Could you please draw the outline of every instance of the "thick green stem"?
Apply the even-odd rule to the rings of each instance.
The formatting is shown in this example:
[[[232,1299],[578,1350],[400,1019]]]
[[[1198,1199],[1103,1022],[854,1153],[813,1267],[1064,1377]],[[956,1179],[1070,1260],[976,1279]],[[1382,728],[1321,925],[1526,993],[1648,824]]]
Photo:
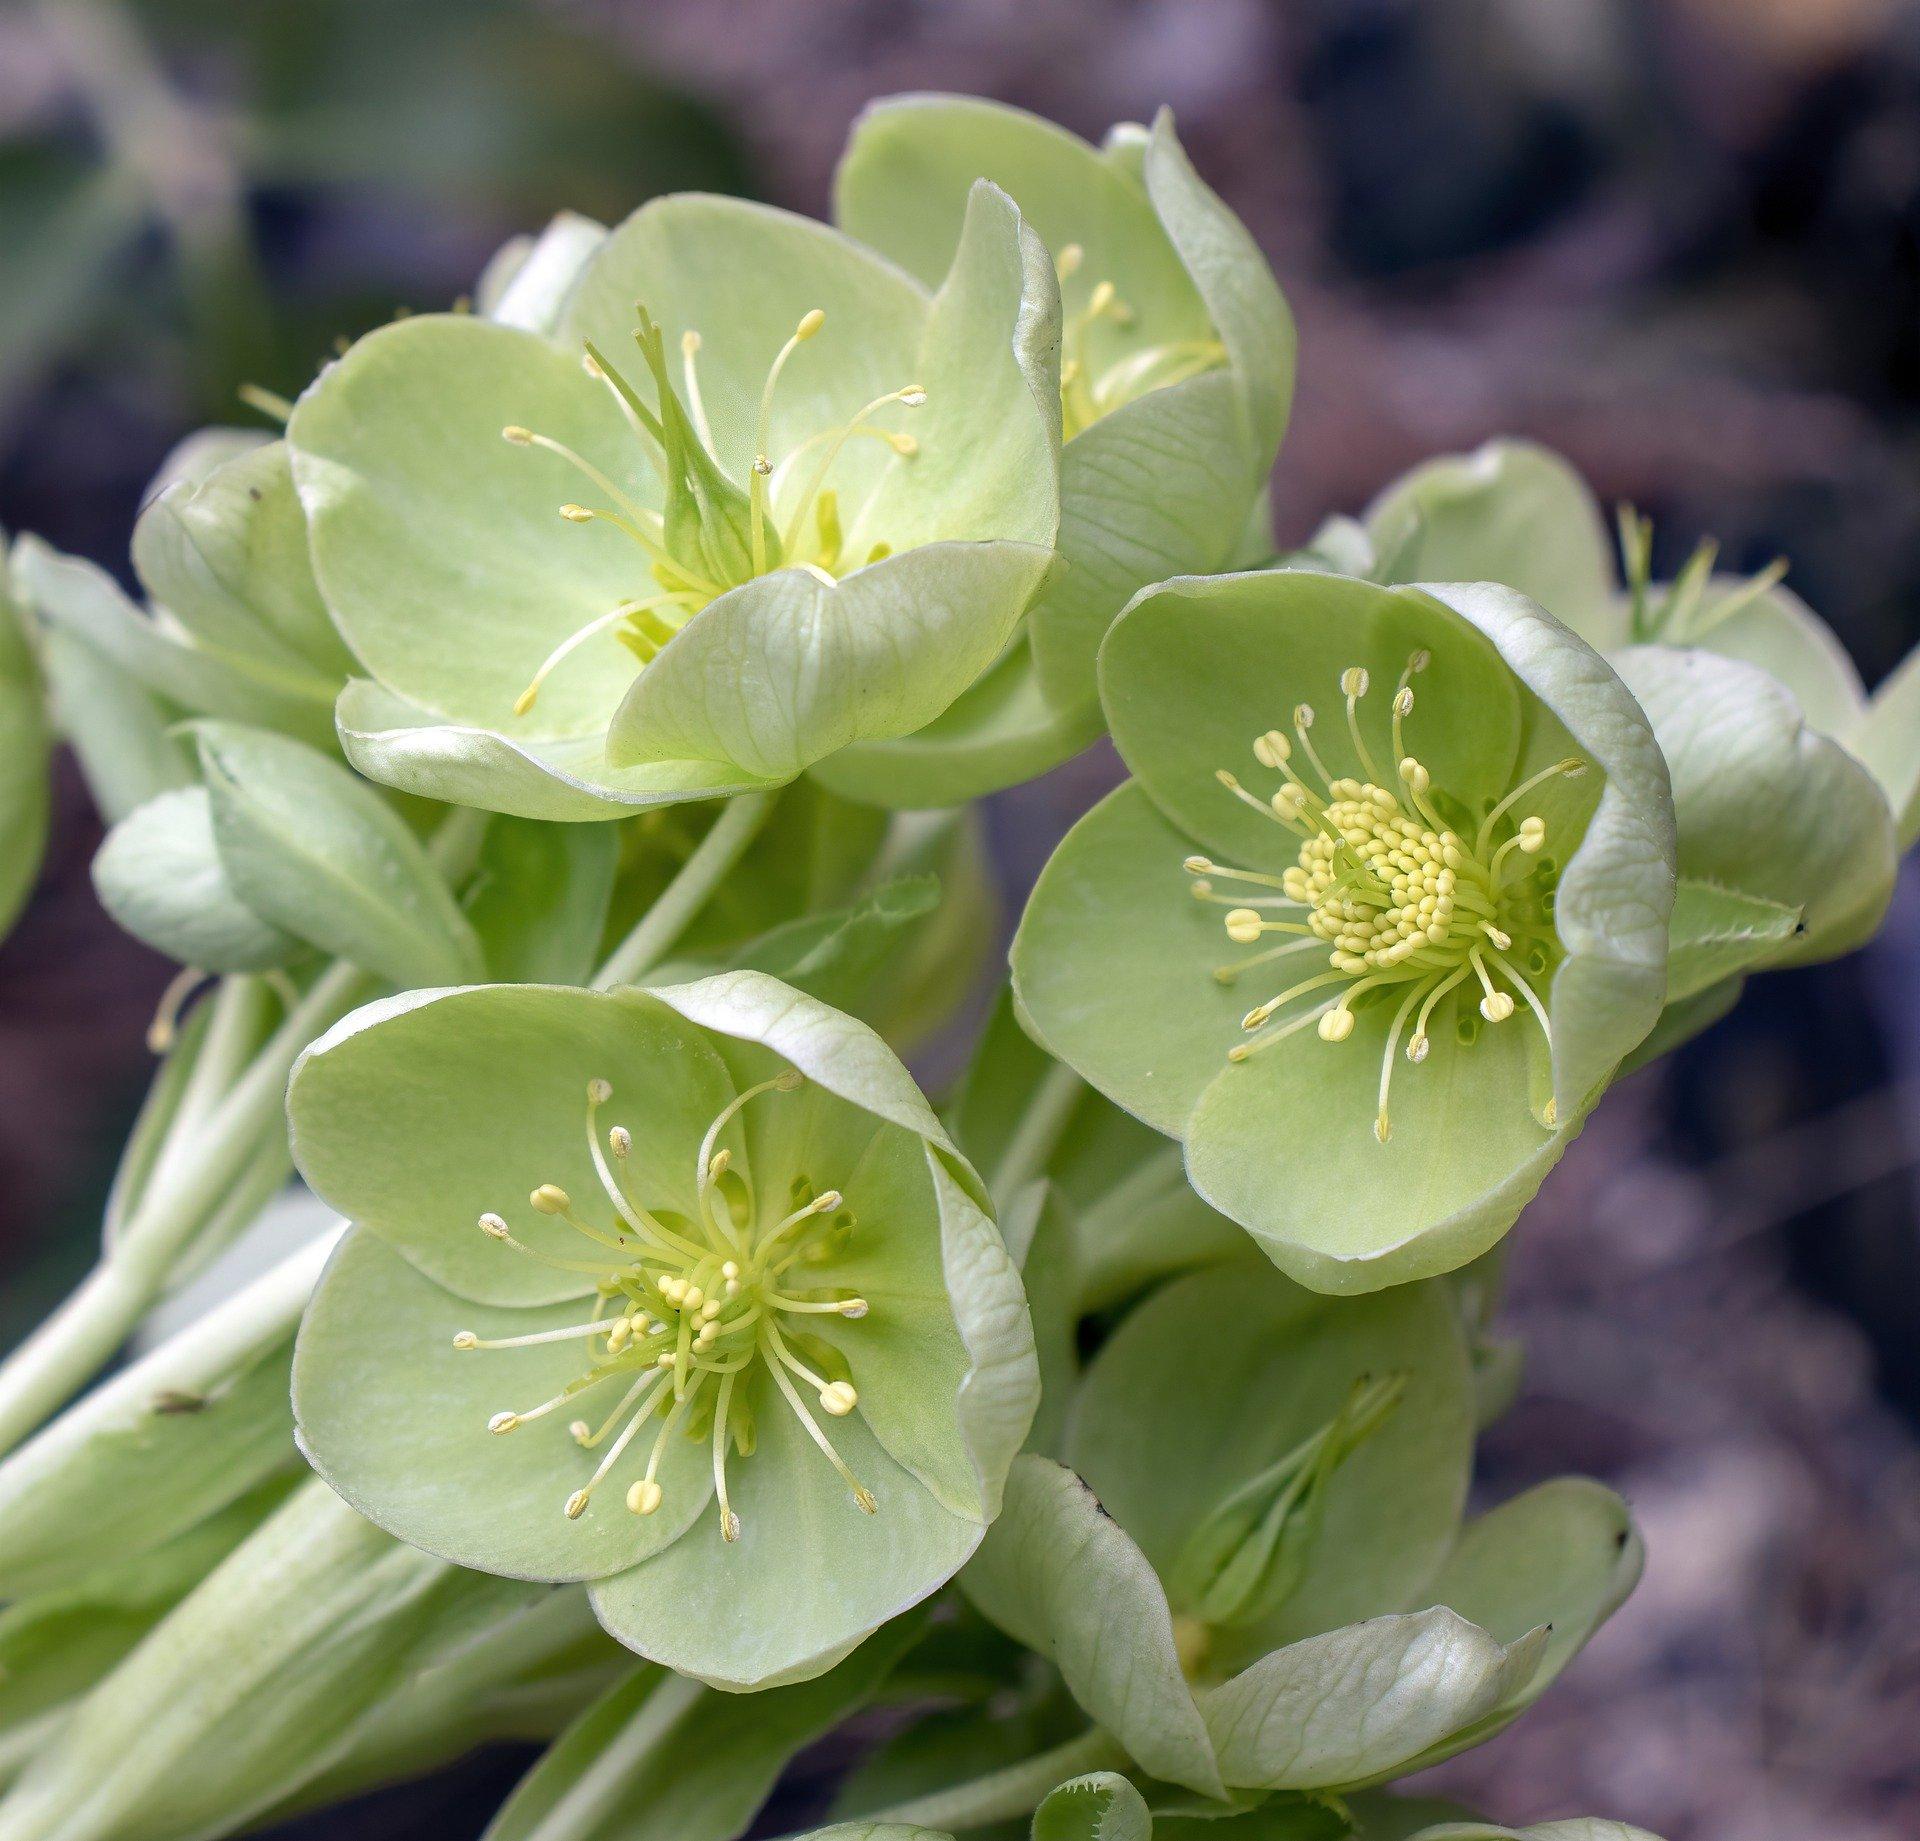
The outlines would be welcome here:
[[[1120,1768],[1129,1762],[1124,1751],[1110,1735],[1096,1726],[1053,1749],[974,1780],[863,1815],[862,1820],[959,1831],[982,1827],[1028,1815],[1060,1783],[1092,1771]]]
[[[656,901],[606,960],[592,982],[598,990],[636,982],[664,958],[762,828],[772,808],[772,794],[747,794],[734,797]]]
[[[996,1202],[1004,1207],[1013,1195],[1044,1171],[1060,1141],[1085,1088],[1075,1071],[1058,1062],[1052,1063],[1033,1094],[1019,1126],[996,1164],[988,1184]]]
[[[353,1007],[372,988],[364,973],[337,963],[320,975],[217,1106],[207,1112],[197,1137],[197,1154],[149,1185],[124,1223],[111,1251],[68,1299],[0,1367],[0,1455],[12,1449],[107,1363],[168,1280],[183,1250],[258,1155],[266,1134],[282,1129],[283,1092],[294,1062],[313,1038]]]

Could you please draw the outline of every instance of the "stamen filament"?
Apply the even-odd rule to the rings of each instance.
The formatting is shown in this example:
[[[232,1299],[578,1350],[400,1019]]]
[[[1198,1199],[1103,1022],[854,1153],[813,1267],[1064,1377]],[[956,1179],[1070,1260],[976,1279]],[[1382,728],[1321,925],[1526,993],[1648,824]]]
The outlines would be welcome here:
[[[1489,812],[1477,832],[1474,855],[1484,853],[1494,827],[1508,810],[1533,789],[1557,776],[1577,777],[1586,770],[1587,763],[1578,757],[1568,757],[1539,771],[1507,793]]]
[[[851,1490],[860,1509],[867,1514],[876,1513],[877,1505],[875,1498],[859,1481],[841,1458],[830,1440],[814,1419],[801,1399],[781,1365],[769,1365],[769,1371],[791,1407],[813,1440]]]

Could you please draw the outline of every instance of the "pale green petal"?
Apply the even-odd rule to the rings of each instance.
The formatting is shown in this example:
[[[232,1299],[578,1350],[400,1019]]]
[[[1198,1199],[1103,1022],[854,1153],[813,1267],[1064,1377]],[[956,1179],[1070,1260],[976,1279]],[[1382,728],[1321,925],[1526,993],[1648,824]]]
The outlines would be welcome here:
[[[1449,1610],[1438,1608],[1415,1614],[1383,1617],[1303,1640],[1269,1655],[1205,1697],[1205,1716],[1226,1780],[1238,1787],[1280,1789],[1337,1788],[1398,1774],[1409,1763],[1503,1705],[1537,1669],[1547,1633],[1536,1630],[1510,1646]]]
[[[1555,971],[1549,1004],[1554,1025],[1553,1094],[1562,1121],[1576,1121],[1622,1058],[1649,1032],[1661,1011],[1675,871],[1674,804],[1666,765],[1645,712],[1605,661],[1534,603],[1504,586],[1455,584],[1430,590],[1483,631],[1533,695],[1517,776],[1530,773],[1567,754],[1569,741],[1601,771],[1597,790],[1591,774],[1543,785],[1533,800],[1556,843],[1574,829],[1580,842],[1559,873],[1554,920],[1565,956]]]
[[[1293,393],[1296,339],[1292,315],[1260,250],[1237,217],[1199,177],[1174,134],[1171,111],[1161,109],[1144,148],[1142,176],[1154,208],[1199,291],[1241,391],[1251,437],[1249,445],[1256,485],[1263,481],[1285,429]]]
[[[305,950],[301,941],[256,914],[238,894],[217,851],[207,789],[195,786],[163,793],[137,808],[111,829],[94,859],[91,875],[101,904],[123,929],[183,965],[215,972],[257,971],[286,963]]]
[[[1013,647],[934,721],[903,737],[856,743],[815,764],[811,778],[848,798],[896,808],[923,809],[975,798],[1037,777],[1092,743],[1103,729],[1096,703],[1063,714],[1042,693],[1029,643],[1038,644],[1037,628],[1013,643]],[[1039,613],[1038,603],[1029,614],[1030,624]]]
[[[802,441],[843,424],[872,400],[915,382],[928,297],[910,278],[832,229],[796,215],[739,199],[683,194],[650,201],[614,230],[586,266],[568,303],[558,339],[573,353],[589,338],[616,365],[634,356],[631,378],[643,377],[632,342],[638,300],[660,324],[676,376],[683,333],[698,332],[697,375],[720,467],[743,486],[757,449],[756,422],[767,371],[803,316],[818,308],[825,322],[784,368],[771,405],[767,453],[775,463]],[[845,505],[858,505],[889,457],[878,442],[852,442],[832,476]]]
[[[1365,1292],[1452,1270],[1483,1252],[1511,1227],[1561,1154],[1573,1132],[1541,1129],[1528,1106],[1529,1093],[1546,1097],[1538,1031],[1524,1013],[1461,1044],[1452,1019],[1479,1022],[1449,997],[1437,1012],[1428,1059],[1414,1067],[1399,1055],[1391,1084],[1391,1139],[1380,1144],[1373,1127],[1388,1019],[1385,1005],[1368,1009],[1344,1043],[1326,1044],[1310,1031],[1220,1072],[1201,1099],[1187,1128],[1189,1177],[1204,1198],[1246,1226],[1282,1271],[1318,1292]]]
[[[101,649],[69,628],[43,626],[40,636],[39,659],[54,717],[74,756],[91,801],[105,822],[113,825],[159,793],[190,785],[196,778],[183,742],[173,733],[172,715],[146,687]]]
[[[967,1560],[982,1536],[979,1522],[952,1514],[879,1447],[856,1414],[824,1422],[839,1454],[876,1500],[876,1512],[866,1515],[763,1371],[757,1369],[750,1394],[759,1440],[753,1456],[731,1461],[727,1475],[741,1536],[726,1543],[711,1516],[650,1561],[594,1585],[593,1606],[609,1633],[653,1660],[719,1687],[743,1691],[804,1681],[825,1672],[879,1627],[937,1590]],[[705,1456],[706,1445],[678,1444]]]
[[[559,456],[504,441],[502,428],[518,424],[575,448],[640,505],[657,502],[658,491],[640,448],[605,389],[581,372],[579,355],[532,334],[462,315],[405,319],[361,339],[308,389],[288,426],[294,476],[309,521],[314,574],[335,621],[367,669],[390,690],[438,714],[532,740],[590,734],[603,727],[634,673],[635,660],[607,633],[586,642],[550,680],[527,717],[513,717],[514,702],[553,647],[624,600],[654,591],[648,557],[610,525],[575,526],[557,515],[564,502],[604,507],[604,494]]]
[[[1060,300],[1051,260],[1006,193],[982,182],[973,188],[953,266],[931,304],[915,375],[929,397],[908,424],[920,451],[892,461],[851,518],[846,544],[856,557],[872,541],[885,541],[897,550],[934,542],[1002,539],[1050,547],[1058,528]]]
[[[133,529],[133,565],[149,596],[209,648],[257,658],[262,667],[284,672],[293,683],[308,683],[315,698],[329,697],[354,664],[319,595],[309,558],[305,519],[294,486],[287,444],[276,440],[228,459],[196,480],[180,479],[147,503]]]
[[[1856,946],[1876,929],[1891,894],[1897,854],[1891,817],[1881,788],[1851,754],[1808,725],[1792,692],[1764,669],[1702,650],[1651,646],[1631,648],[1619,656],[1620,671],[1646,710],[1671,770],[1679,832],[1679,864],[1683,873],[1802,910],[1803,933],[1775,961],[1796,964],[1834,955]]]
[[[1878,779],[1894,815],[1897,841],[1904,852],[1920,837],[1920,649],[1914,650],[1876,690],[1864,714],[1839,737]]]
[[[1708,583],[1699,614],[1673,642],[1692,645],[1766,669],[1793,693],[1811,725],[1824,734],[1843,739],[1865,709],[1868,700],[1856,666],[1830,627],[1790,588],[1778,583],[1756,598],[1748,598],[1744,580],[1720,575]],[[1736,596],[1742,600],[1739,610],[1716,620],[1714,602]]]
[[[1213,969],[1243,954],[1223,937],[1219,908],[1194,900],[1180,865],[1191,843],[1161,815],[1138,782],[1119,787],[1076,824],[1049,860],[1028,903],[1011,953],[1015,991],[1035,1034],[1049,1049],[1120,1105],[1163,1132],[1179,1134],[1202,1093],[1220,1072],[1250,1000],[1246,988],[1217,982]]]
[[[718,761],[666,761],[616,769],[607,759],[604,734],[522,743],[484,727],[447,722],[402,700],[368,680],[355,679],[341,693],[336,712],[340,742],[348,759],[368,778],[426,798],[545,821],[578,822],[621,817],[635,810],[728,794],[761,785],[760,778]]]
[[[8,589],[4,537],[0,533],[0,935],[10,926],[36,880],[46,837],[49,808],[49,731],[42,680],[26,638],[22,617]]]
[[[154,692],[186,711],[267,726],[323,746],[331,737],[331,686],[295,680],[238,655],[199,644],[176,624],[141,613],[105,571],[79,558],[65,556],[30,535],[15,542],[11,558],[14,589],[40,619],[84,641]]]
[[[1389,486],[1364,513],[1367,531],[1397,581],[1483,581],[1503,584],[1534,600],[1597,649],[1608,651],[1627,639],[1626,610],[1617,593],[1613,541],[1599,504],[1581,476],[1558,454],[1530,442],[1499,438],[1469,453],[1430,460]]]
[[[1212,1745],[1180,1665],[1164,1588],[1140,1549],[1070,1470],[1036,1455],[1018,1457],[1009,1475],[1005,1507],[961,1581],[968,1595],[994,1623],[1059,1666],[1078,1703],[1150,1774],[1217,1797],[1226,1794]]]
[[[503,248],[488,265],[475,289],[475,309],[490,320],[536,333],[551,334],[558,325],[568,297],[582,269],[609,236],[606,227],[579,213],[562,209],[537,236],[521,237]]]
[[[1109,623],[1134,594],[1149,584],[1226,567],[1233,561],[1245,524],[1255,470],[1238,417],[1238,394],[1228,373],[1216,371],[1156,390],[1124,404],[1075,436],[1062,453],[1059,549],[1066,566],[1041,594],[1029,616],[1036,669],[1049,700],[1065,710],[1094,701],[1096,656]]]
[[[608,751],[620,765],[669,761],[723,760],[770,783],[784,782],[848,744],[906,735],[935,719],[1000,656],[1052,562],[1051,551],[1017,541],[938,542],[891,555],[830,585],[797,568],[758,578],[704,608],[639,676],[613,720]]]
[[[579,1449],[567,1427],[576,1416],[597,1425],[620,1403],[622,1382],[612,1379],[544,1417],[500,1436],[487,1430],[493,1414],[537,1407],[584,1372],[583,1342],[566,1341],[516,1349],[456,1350],[452,1338],[462,1330],[490,1339],[535,1333],[586,1319],[579,1300],[511,1310],[479,1305],[444,1290],[365,1228],[350,1233],[330,1262],[302,1324],[294,1361],[292,1398],[302,1449],[325,1480],[358,1511],[402,1540],[459,1564],[511,1577],[560,1581],[603,1577],[662,1550],[700,1522],[712,1491],[704,1445],[670,1438],[660,1477],[666,1496],[656,1515],[637,1517],[624,1506],[624,1488],[642,1468],[654,1434],[652,1421],[628,1448],[627,1467],[608,1477],[577,1520],[563,1512],[569,1497],[590,1478],[599,1454]],[[710,1524],[691,1538],[714,1535]]]
[[[1210,329],[1198,291],[1183,267],[1129,161],[1101,152],[1067,131],[1026,112],[976,98],[912,94],[871,105],[858,120],[834,182],[836,219],[848,232],[884,251],[931,286],[944,275],[959,240],[969,191],[976,178],[987,178],[1011,195],[1051,251],[1077,242],[1085,251],[1079,291],[1109,278],[1156,341],[1205,336]]]
[[[1453,1545],[1466,1493],[1474,1427],[1468,1366],[1457,1314],[1444,1286],[1405,1286],[1363,1299],[1335,1300],[1301,1290],[1262,1265],[1216,1267],[1175,1282],[1130,1314],[1087,1371],[1074,1411],[1065,1456],[1173,1589],[1187,1541],[1202,1521],[1236,1489],[1331,1421],[1361,1381],[1398,1375],[1404,1388],[1384,1422],[1341,1463],[1328,1487],[1323,1520],[1296,1586],[1284,1601],[1226,1638],[1243,1654],[1259,1652],[1400,1605],[1432,1575]]]
[[[1341,675],[1355,665],[1368,670],[1372,688],[1360,707],[1362,731],[1383,773],[1390,773],[1390,705],[1394,687],[1415,652],[1431,653],[1405,734],[1436,784],[1469,805],[1505,792],[1522,738],[1520,700],[1497,652],[1471,625],[1421,594],[1305,571],[1176,580],[1142,592],[1114,624],[1101,650],[1101,694],[1116,744],[1157,805],[1198,842],[1231,864],[1276,869],[1295,860],[1298,836],[1236,800],[1215,778],[1222,769],[1238,774],[1263,795],[1280,782],[1251,755],[1254,739],[1271,728],[1289,732],[1296,704],[1317,712],[1312,737],[1335,775],[1361,771],[1344,726]]]
[[[507,1307],[581,1298],[592,1278],[548,1268],[491,1239],[475,1225],[481,1212],[497,1210],[527,1245],[566,1259],[590,1258],[597,1249],[563,1223],[529,1208],[527,1193],[546,1181],[566,1188],[585,1217],[606,1225],[613,1219],[590,1162],[585,1130],[587,1082],[602,1077],[614,1087],[600,1124],[627,1126],[634,1140],[630,1169],[643,1202],[694,1215],[694,1166],[702,1133],[734,1093],[723,1063],[694,1028],[640,992],[598,993],[556,987],[486,986],[453,991],[414,993],[364,1006],[316,1042],[295,1068],[288,1097],[295,1156],[312,1187],[343,1213],[388,1241],[428,1277],[477,1302]]]

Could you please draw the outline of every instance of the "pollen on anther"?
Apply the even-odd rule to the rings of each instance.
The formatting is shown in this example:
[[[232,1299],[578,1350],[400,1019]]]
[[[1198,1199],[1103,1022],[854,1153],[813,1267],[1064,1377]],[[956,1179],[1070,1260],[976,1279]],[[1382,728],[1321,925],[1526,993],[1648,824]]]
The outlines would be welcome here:
[[[611,1084],[604,1079],[596,1077],[589,1082],[588,1095],[590,1102],[597,1105],[606,1103],[611,1097],[612,1091]]]
[[[510,1231],[505,1220],[496,1213],[489,1211],[478,1218],[478,1226],[491,1237],[502,1240],[508,1238]]]
[[[564,1507],[565,1518],[576,1521],[584,1512],[590,1499],[590,1492],[584,1488],[576,1491],[568,1497]]]
[[[532,431],[521,425],[507,425],[501,430],[503,439],[511,444],[524,446],[531,445],[533,438]]]
[[[1356,698],[1366,695],[1370,682],[1369,674],[1364,667],[1354,666],[1343,671],[1340,680],[1340,687],[1343,695]]]
[[[476,1333],[468,1330],[463,1330],[456,1333],[452,1339],[453,1347],[457,1350],[472,1350],[478,1348],[479,1340]]]
[[[491,1434],[502,1435],[513,1431],[519,1423],[518,1415],[510,1411],[504,1411],[491,1415],[486,1427]]]
[[[629,1156],[631,1149],[631,1137],[628,1129],[622,1126],[616,1126],[610,1129],[608,1136],[610,1150],[615,1157],[624,1160]]]

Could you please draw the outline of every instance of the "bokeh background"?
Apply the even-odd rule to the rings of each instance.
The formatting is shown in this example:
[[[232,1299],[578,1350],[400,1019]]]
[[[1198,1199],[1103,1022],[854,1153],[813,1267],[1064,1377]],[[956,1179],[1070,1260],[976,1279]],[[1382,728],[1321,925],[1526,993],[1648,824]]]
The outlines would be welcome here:
[[[1036,108],[1089,135],[1170,102],[1194,158],[1267,246],[1301,322],[1302,383],[1274,494],[1280,538],[1295,541],[1417,459],[1503,433],[1542,438],[1655,519],[1663,568],[1711,533],[1735,568],[1790,556],[1793,585],[1837,626],[1873,682],[1920,634],[1920,9],[1902,0],[682,0],[155,0],[0,8],[0,520],[119,570],[141,488],[172,441],[199,422],[240,419],[239,384],[295,393],[340,337],[461,294],[496,243],[564,206],[615,219],[658,190],[729,189],[819,213],[846,126],[868,98],[907,88],[963,89]],[[1517,1235],[1507,1322],[1531,1350],[1522,1404],[1489,1438],[1482,1487],[1497,1496],[1565,1468],[1592,1471],[1632,1497],[1653,1556],[1641,1591],[1554,1693],[1507,1736],[1436,1773],[1436,1784],[1516,1821],[1604,1809],[1683,1841],[1897,1841],[1920,1834],[1920,1259],[1913,1157],[1920,1140],[1920,886],[1908,875],[1882,940],[1845,964],[1759,980],[1732,1020],[1610,1098]],[[87,887],[97,826],[69,777],[43,887],[0,957],[0,1344],[15,1338],[84,1268],[116,1149],[145,1080],[141,1035],[166,969],[105,922]],[[307,1838],[474,1834],[524,1759],[502,1755],[289,1830]],[[993,805],[995,836],[1013,895],[1115,771],[1099,752]]]

